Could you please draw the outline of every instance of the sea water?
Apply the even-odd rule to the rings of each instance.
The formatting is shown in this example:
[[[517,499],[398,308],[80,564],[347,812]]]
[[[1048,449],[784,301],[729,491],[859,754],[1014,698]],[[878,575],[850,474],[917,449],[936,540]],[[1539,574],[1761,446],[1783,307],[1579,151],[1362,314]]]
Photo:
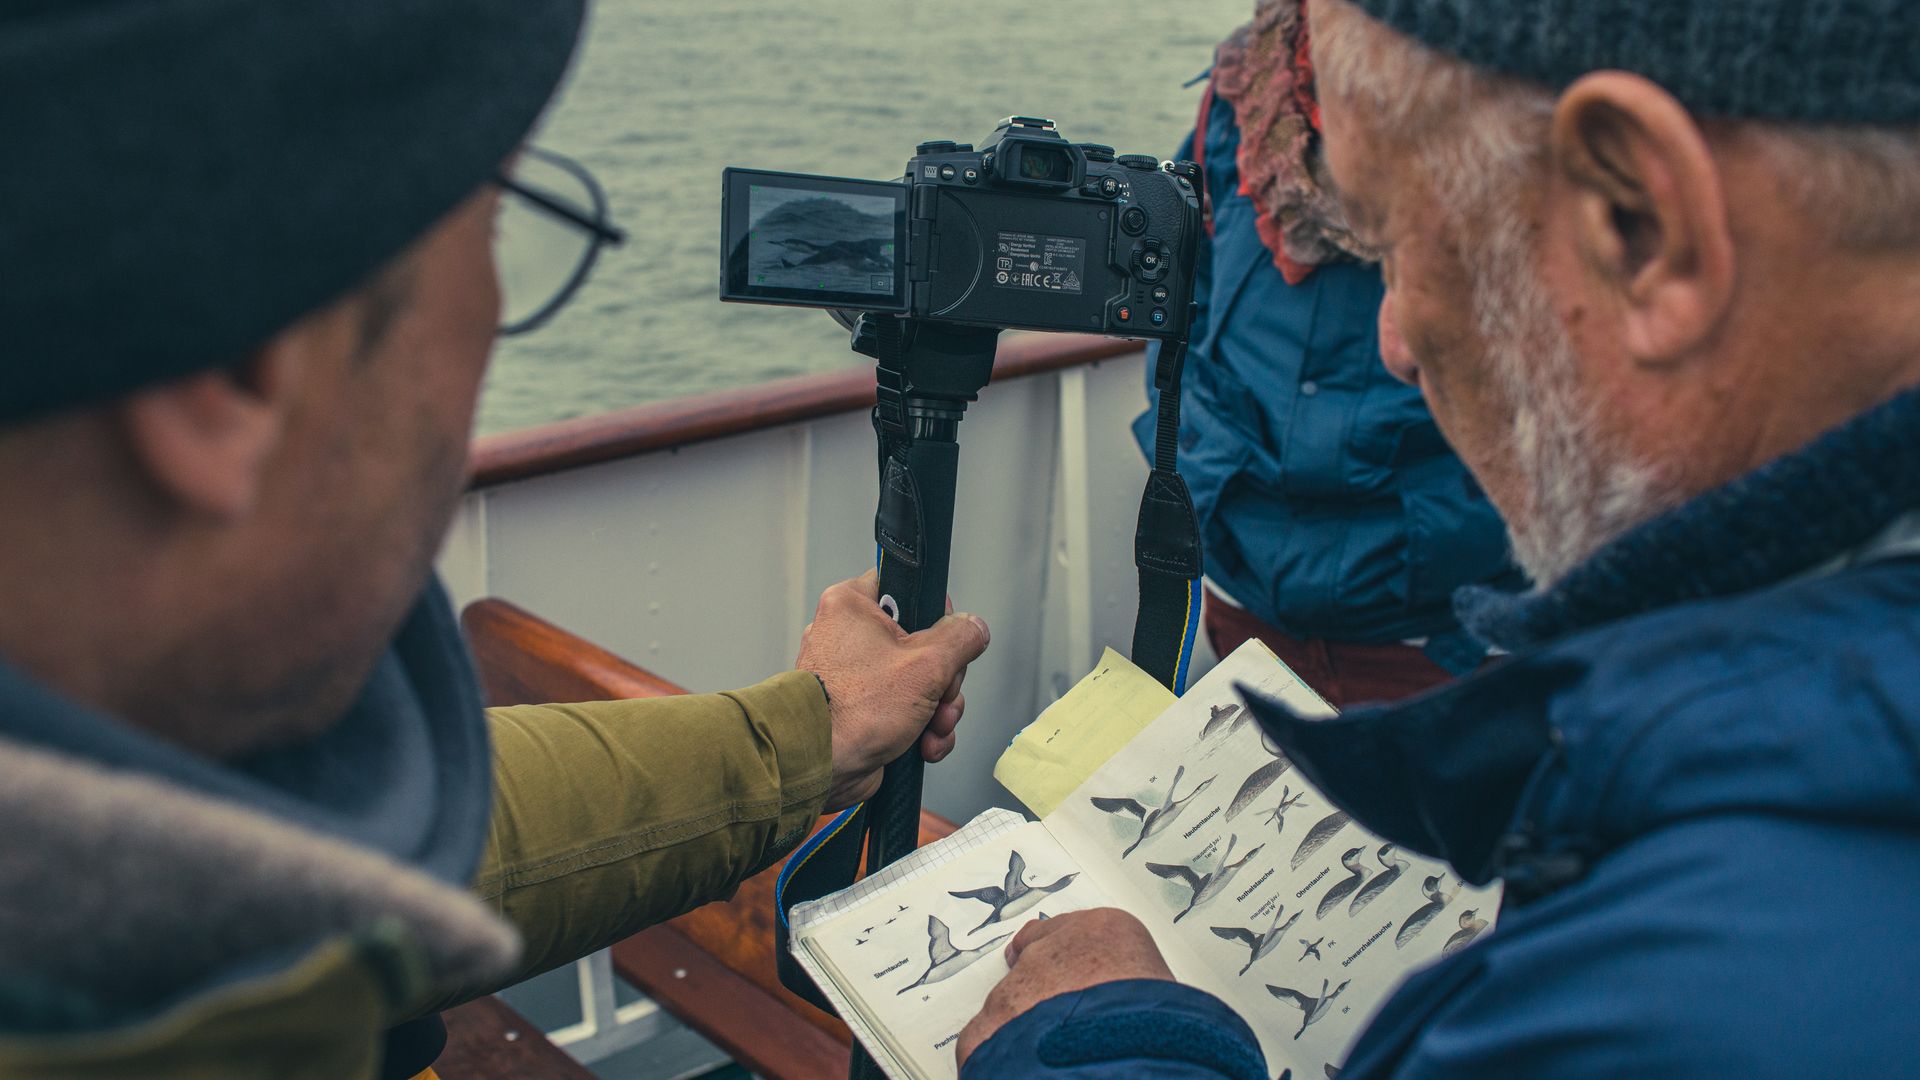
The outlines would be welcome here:
[[[847,349],[847,336],[821,312],[718,303],[720,174],[726,165],[877,178],[897,178],[918,141],[941,138],[978,143],[1007,115],[1051,117],[1069,139],[1169,158],[1192,125],[1201,89],[1184,85],[1209,66],[1214,45],[1252,15],[1252,0],[1107,0],[1101,3],[992,0],[599,0],[575,72],[535,141],[585,163],[606,187],[615,219],[632,237],[622,249],[607,251],[571,305],[541,330],[501,342],[483,401],[480,431],[495,432],[642,403],[865,362]]]

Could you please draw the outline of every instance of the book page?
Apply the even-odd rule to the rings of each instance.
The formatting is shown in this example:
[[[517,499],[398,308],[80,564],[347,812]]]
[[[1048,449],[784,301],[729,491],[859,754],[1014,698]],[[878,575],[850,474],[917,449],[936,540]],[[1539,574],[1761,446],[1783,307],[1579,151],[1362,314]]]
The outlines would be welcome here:
[[[1342,1063],[1355,1038],[1409,970],[1470,941],[1490,925],[1497,896],[1465,888],[1442,864],[1410,855],[1370,835],[1327,802],[1266,739],[1233,687],[1242,682],[1280,699],[1302,715],[1333,716],[1333,710],[1255,640],[1219,665],[1043,820],[1049,831],[1086,866],[1120,874],[1109,887],[1147,924],[1177,976],[1224,999],[1256,1029],[1273,1072],[1292,1067],[1297,1076],[1319,1077]]]
[[[1044,817],[1143,729],[1177,701],[1171,691],[1109,647],[1095,669],[1018,734],[996,764],[993,777],[1035,814]]]
[[[1113,901],[1039,823],[1024,823],[1011,811],[989,810],[962,830],[882,873],[881,880],[794,910],[791,921],[800,961],[835,1000],[842,1016],[890,1076],[954,1080],[956,1039],[1009,969],[1003,954],[1008,940],[1027,922],[1074,910],[1113,905]]]

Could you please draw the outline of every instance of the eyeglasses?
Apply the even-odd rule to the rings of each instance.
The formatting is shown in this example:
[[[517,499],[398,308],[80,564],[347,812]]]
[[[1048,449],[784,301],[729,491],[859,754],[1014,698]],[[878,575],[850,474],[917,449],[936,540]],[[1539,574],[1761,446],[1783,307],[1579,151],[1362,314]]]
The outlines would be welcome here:
[[[603,247],[623,244],[627,234],[610,222],[604,192],[589,172],[577,162],[549,151],[528,147],[518,156],[510,175],[496,175],[494,182],[512,198],[503,198],[497,223],[495,252],[503,298],[501,336],[521,334],[541,326],[563,307],[588,276]]]

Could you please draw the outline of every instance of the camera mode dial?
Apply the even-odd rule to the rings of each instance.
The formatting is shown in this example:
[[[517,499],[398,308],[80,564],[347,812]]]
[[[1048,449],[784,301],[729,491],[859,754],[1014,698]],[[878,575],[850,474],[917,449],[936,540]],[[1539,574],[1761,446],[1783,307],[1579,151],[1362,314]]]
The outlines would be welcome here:
[[[1158,171],[1161,163],[1156,159],[1147,155],[1128,154],[1117,157],[1117,164],[1126,168],[1142,171]]]
[[[961,146],[957,142],[949,140],[936,140],[920,143],[916,151],[916,156],[922,156],[958,152]]]
[[[1088,143],[1079,144],[1088,162],[1111,163],[1115,161],[1116,151],[1113,147],[1100,144]]]

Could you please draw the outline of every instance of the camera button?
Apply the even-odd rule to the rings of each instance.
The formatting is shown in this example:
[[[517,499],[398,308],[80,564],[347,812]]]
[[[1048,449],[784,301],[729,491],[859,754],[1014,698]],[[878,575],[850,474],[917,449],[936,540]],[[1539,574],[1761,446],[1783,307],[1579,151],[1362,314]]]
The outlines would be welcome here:
[[[1162,304],[1166,303],[1170,296],[1170,292],[1166,286],[1156,286],[1151,292],[1151,298],[1155,304]]]
[[[1121,223],[1124,230],[1131,235],[1137,235],[1144,231],[1148,223],[1147,214],[1137,206],[1128,209],[1122,214]]]
[[[1131,307],[1123,306],[1117,309],[1116,316],[1122,323],[1131,321]]]
[[[977,183],[980,177],[979,171],[975,168],[969,167],[962,174],[962,178],[966,183],[971,184]]]
[[[1101,194],[1110,198],[1117,196],[1120,191],[1120,184],[1114,177],[1108,176],[1100,181],[1099,189]]]
[[[957,174],[955,167],[949,164],[941,166],[939,176],[944,180],[953,180]]]
[[[1154,327],[1163,327],[1167,321],[1167,312],[1163,309],[1156,309],[1151,312],[1150,321]]]

